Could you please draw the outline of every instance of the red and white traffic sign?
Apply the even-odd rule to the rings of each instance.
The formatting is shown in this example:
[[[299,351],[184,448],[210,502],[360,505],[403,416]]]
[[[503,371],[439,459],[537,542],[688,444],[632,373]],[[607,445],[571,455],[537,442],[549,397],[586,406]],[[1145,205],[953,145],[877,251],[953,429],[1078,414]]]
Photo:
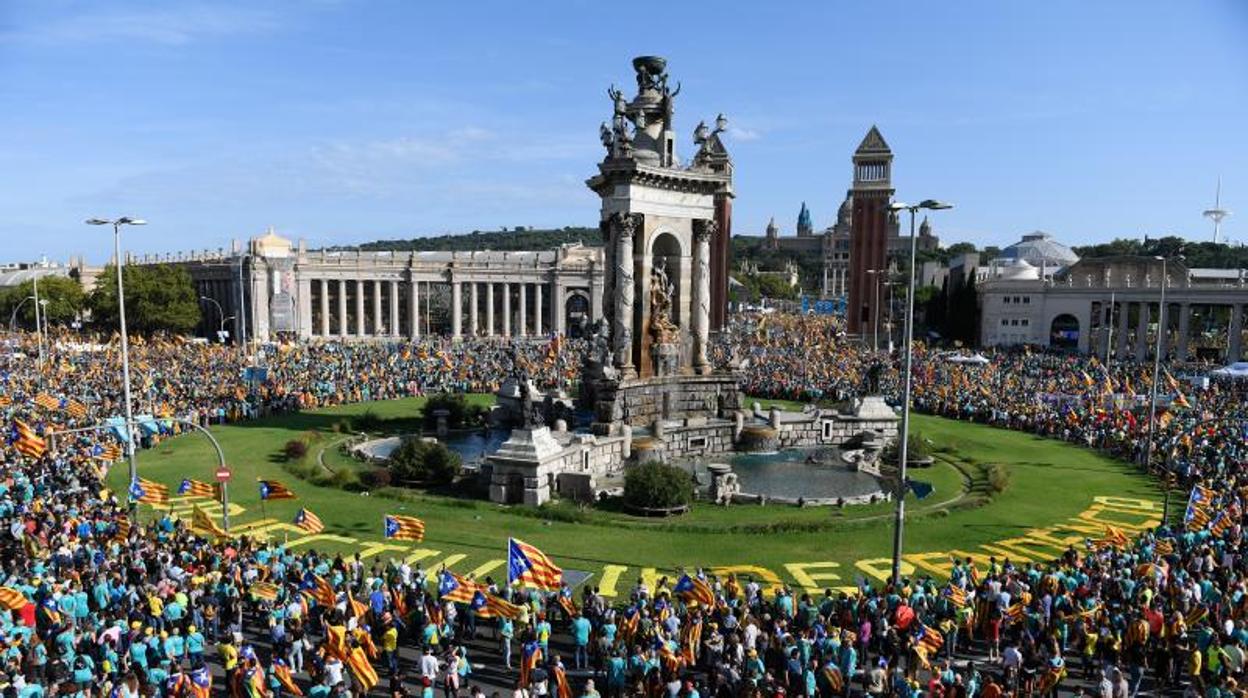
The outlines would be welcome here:
[[[227,482],[231,479],[232,475],[232,471],[228,468],[220,468],[215,471],[216,480],[220,482]]]

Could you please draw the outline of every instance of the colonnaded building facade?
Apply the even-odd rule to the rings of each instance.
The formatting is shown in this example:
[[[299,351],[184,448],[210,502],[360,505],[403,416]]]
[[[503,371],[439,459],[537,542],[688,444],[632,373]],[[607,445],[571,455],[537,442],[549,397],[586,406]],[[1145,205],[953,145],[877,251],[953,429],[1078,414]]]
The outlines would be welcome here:
[[[235,338],[261,342],[281,339],[368,340],[415,338],[425,335],[464,337],[541,337],[556,333],[579,337],[588,325],[602,317],[603,277],[603,249],[573,244],[546,251],[463,251],[445,252],[308,250],[302,241],[295,243],[270,231],[242,247],[236,243],[232,249],[161,255],[131,256],[127,264],[177,264],[187,269],[205,306],[199,334],[212,337],[223,325]]]
[[[1079,259],[1069,248],[1038,232],[1003,250],[1002,257],[989,267],[979,287],[981,315],[980,341],[985,346],[1040,345],[1123,359],[1145,360],[1155,355],[1160,327],[1162,354],[1178,361],[1203,359],[1218,362],[1241,361],[1245,344],[1245,312],[1248,307],[1248,274],[1244,270],[1190,268],[1180,259],[1167,259],[1164,271],[1160,258],[1127,256]],[[1161,296],[1164,277],[1166,317],[1161,317]]]

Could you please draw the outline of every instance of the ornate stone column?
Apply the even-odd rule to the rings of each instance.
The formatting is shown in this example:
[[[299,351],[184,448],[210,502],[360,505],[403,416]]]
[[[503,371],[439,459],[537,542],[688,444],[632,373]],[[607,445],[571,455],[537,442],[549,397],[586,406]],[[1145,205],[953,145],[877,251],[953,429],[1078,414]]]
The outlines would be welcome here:
[[[337,280],[338,292],[338,321],[337,326],[339,336],[345,339],[348,335],[347,291],[347,280],[343,279]]]
[[[361,279],[355,280],[356,290],[356,333],[357,337],[362,337],[366,335],[365,316],[365,282]]]
[[[1230,305],[1231,315],[1229,322],[1228,354],[1227,359],[1228,363],[1240,361],[1242,353],[1242,339],[1244,306],[1239,304]]]
[[[1176,355],[1176,360],[1181,362],[1187,360],[1191,311],[1190,303],[1181,303],[1180,306],[1178,337]]]
[[[552,327],[557,334],[567,336],[566,317],[566,290],[557,280],[552,283]]]
[[[1147,302],[1141,302],[1139,305],[1138,322],[1136,332],[1135,360],[1143,362],[1147,357],[1148,349],[1148,329],[1151,319],[1151,304]]]
[[[330,331],[329,316],[329,284],[327,279],[323,278],[319,280],[320,297],[320,310],[321,314],[320,323],[320,336],[327,337]]]
[[[372,283],[373,291],[373,309],[372,334],[375,336],[383,335],[382,327],[383,315],[382,294],[383,282],[379,279],[374,279]]]
[[[534,330],[533,334],[540,337],[543,333],[543,284],[539,282],[534,285],[535,300],[534,323]]]
[[[710,313],[710,240],[714,235],[716,224],[714,220],[694,220],[693,225],[694,252],[692,280],[693,290],[692,328],[693,346],[692,364],[695,372],[706,375],[712,371],[706,355],[709,337]]]
[[[488,282],[486,286],[486,336],[494,336],[495,331],[494,310],[494,282]]]
[[[527,311],[527,283],[522,282],[518,285],[519,291],[519,310],[517,336],[523,337],[528,334]]]
[[[470,303],[469,314],[469,323],[470,331],[469,333],[471,337],[477,337],[479,333],[478,316],[479,294],[479,283],[473,280],[470,284],[469,303]]]
[[[1126,350],[1130,303],[1123,301],[1119,301],[1117,310],[1118,314],[1118,326],[1115,339],[1115,356],[1119,359],[1126,359]]]
[[[502,310],[503,318],[502,333],[504,337],[510,338],[512,333],[511,322],[511,284],[508,282],[502,282]]]
[[[462,338],[462,295],[461,282],[452,279],[451,285],[452,289],[451,307],[452,313],[452,339],[459,340]]]
[[[389,318],[389,335],[396,338],[400,333],[400,322],[399,283],[396,279],[389,282],[390,289]]]
[[[616,212],[609,221],[612,241],[615,247],[614,253],[615,265],[613,272],[615,285],[614,292],[614,311],[612,332],[615,348],[614,362],[625,378],[635,377],[636,371],[632,361],[632,333],[634,293],[634,235],[640,223],[640,215]]]
[[[419,283],[414,278],[408,281],[409,298],[408,296],[409,336],[412,339],[416,339],[420,334],[419,293]]]

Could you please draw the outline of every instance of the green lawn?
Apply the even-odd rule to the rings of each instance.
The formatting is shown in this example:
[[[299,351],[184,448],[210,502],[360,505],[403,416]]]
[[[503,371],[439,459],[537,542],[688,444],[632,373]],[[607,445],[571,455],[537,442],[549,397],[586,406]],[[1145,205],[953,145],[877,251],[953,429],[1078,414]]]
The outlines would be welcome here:
[[[369,411],[386,420],[414,419],[422,401],[418,398],[332,408],[214,428],[234,472],[230,494],[231,504],[243,508],[233,516],[232,525],[253,525],[263,517],[287,523],[303,505],[320,515],[328,533],[355,541],[319,540],[316,547],[347,552],[381,541],[383,513],[408,513],[425,519],[428,536],[424,542],[370,553],[385,557],[414,555],[426,565],[449,561],[463,572],[501,564],[508,536],[518,537],[543,549],[566,568],[588,570],[600,578],[606,565],[628,566],[619,583],[624,591],[641,568],[673,569],[682,566],[756,565],[789,581],[792,563],[823,563],[847,585],[865,569],[861,561],[891,555],[892,505],[887,503],[847,509],[700,505],[684,517],[655,521],[604,511],[582,512],[569,505],[556,506],[549,514],[474,500],[452,499],[415,492],[362,494],[313,485],[284,470],[280,454],[284,442],[315,430],[320,435],[308,459],[323,447],[331,469],[350,464],[331,445],[343,436],[330,430],[342,419]],[[1159,500],[1154,484],[1127,465],[1080,448],[1019,433],[917,415],[914,425],[938,449],[936,466],[912,474],[936,485],[936,494],[922,502],[908,501],[913,516],[907,529],[906,552],[965,550],[1020,535],[1029,529],[1067,522],[1089,509],[1097,495]],[[208,441],[196,434],[167,440],[138,457],[141,475],[168,484],[173,492],[184,476],[210,481],[217,462]],[[256,482],[259,477],[280,479],[297,493],[299,499],[266,503],[262,514]],[[988,482],[988,464],[998,464],[1010,479],[1003,491],[992,494]],[[125,468],[118,465],[109,477],[112,488],[124,492]],[[269,530],[270,537],[297,539],[300,532]]]

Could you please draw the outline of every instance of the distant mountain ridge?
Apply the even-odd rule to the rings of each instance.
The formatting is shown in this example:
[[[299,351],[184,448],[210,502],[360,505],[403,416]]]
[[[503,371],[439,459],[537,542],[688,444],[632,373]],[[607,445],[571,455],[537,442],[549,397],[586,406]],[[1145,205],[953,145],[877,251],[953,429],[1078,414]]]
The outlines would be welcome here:
[[[374,251],[386,250],[407,251],[458,251],[487,249],[501,251],[536,250],[551,249],[563,244],[581,243],[587,246],[601,246],[603,242],[599,228],[569,226],[559,229],[537,229],[520,227],[501,231],[474,231],[462,234],[449,234],[393,240],[382,240],[347,246],[334,246],[332,250],[351,250]]]

